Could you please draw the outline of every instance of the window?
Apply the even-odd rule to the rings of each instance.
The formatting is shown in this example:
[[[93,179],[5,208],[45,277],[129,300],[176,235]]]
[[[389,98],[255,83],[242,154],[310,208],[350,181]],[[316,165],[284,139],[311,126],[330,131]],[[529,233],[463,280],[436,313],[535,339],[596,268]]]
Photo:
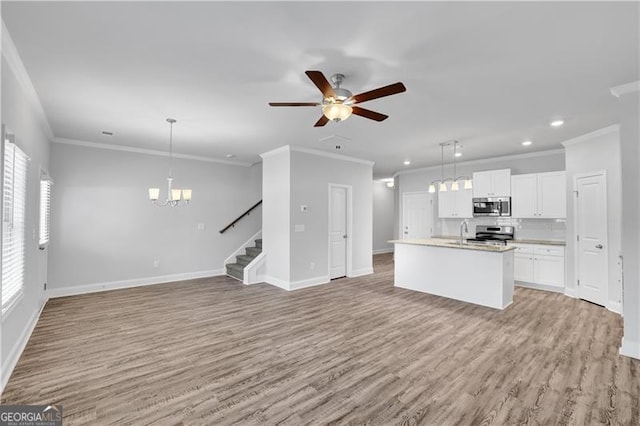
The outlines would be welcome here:
[[[3,230],[2,261],[2,314],[21,296],[24,284],[25,232],[25,212],[27,157],[17,146],[10,142],[10,137],[5,139],[3,185],[3,213],[2,222]]]
[[[39,232],[39,245],[42,250],[49,242],[50,234],[50,219],[51,197],[51,193],[52,181],[44,176],[40,181],[40,209]]]

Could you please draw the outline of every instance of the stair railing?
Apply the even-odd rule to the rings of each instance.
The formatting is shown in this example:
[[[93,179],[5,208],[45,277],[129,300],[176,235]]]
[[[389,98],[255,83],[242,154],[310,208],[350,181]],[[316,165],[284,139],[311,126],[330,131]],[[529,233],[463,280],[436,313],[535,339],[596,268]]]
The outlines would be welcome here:
[[[250,215],[251,211],[252,211],[260,205],[262,204],[262,200],[260,200],[246,211],[239,216],[229,224],[218,232],[222,234],[225,232],[230,228],[234,227],[236,223],[240,221],[243,217]]]

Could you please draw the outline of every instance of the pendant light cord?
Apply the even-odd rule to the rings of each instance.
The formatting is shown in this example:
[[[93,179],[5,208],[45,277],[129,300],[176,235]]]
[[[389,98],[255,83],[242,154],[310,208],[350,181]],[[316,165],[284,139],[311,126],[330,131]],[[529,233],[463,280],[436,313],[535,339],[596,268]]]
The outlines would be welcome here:
[[[172,131],[174,122],[172,121],[170,121],[170,149],[169,168],[169,177],[172,178]]]

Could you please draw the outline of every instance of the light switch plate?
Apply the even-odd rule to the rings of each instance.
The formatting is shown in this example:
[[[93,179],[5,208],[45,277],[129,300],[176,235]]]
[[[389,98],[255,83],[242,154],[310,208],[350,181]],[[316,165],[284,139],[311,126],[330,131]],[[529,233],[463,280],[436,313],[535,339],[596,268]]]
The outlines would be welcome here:
[[[305,232],[305,225],[303,224],[299,224],[301,225],[294,225],[294,232]]]

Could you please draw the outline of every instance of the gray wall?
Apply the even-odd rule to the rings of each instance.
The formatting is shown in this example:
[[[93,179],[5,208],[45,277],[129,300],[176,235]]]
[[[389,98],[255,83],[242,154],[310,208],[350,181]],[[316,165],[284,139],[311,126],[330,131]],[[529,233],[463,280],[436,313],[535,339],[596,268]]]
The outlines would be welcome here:
[[[234,228],[221,235],[218,231],[261,198],[261,164],[250,168],[195,160],[173,159],[174,188],[189,187],[193,190],[193,202],[188,206],[158,208],[148,201],[147,187],[161,187],[160,199],[166,199],[167,157],[62,144],[55,143],[52,150],[51,167],[55,183],[52,200],[52,239],[50,255],[49,284],[52,289],[69,288],[143,279],[152,281],[181,274],[209,275],[220,271],[225,258],[261,228],[261,210],[245,218]],[[205,224],[205,230],[197,230],[197,224]],[[159,267],[154,267],[154,260],[160,260]]]
[[[567,274],[566,287],[569,293],[575,295],[577,288],[577,278],[575,272],[577,246],[574,215],[575,215],[574,177],[579,174],[606,170],[607,189],[608,273],[609,286],[608,291],[608,307],[614,310],[619,310],[622,302],[622,291],[621,274],[618,259],[621,249],[621,176],[619,133],[616,126],[603,134],[596,132],[593,137],[586,135],[587,138],[577,143],[568,142],[566,148],[567,194],[567,223],[566,270]]]
[[[328,275],[328,215],[329,183],[352,186],[353,227],[350,233],[352,248],[352,267],[354,274],[358,275],[372,272],[372,165],[315,155],[305,152],[291,151],[291,225],[302,224],[306,226],[306,232],[292,232],[291,243],[291,280],[295,282],[311,279],[323,275]],[[307,205],[309,210],[304,213],[300,211],[300,205]],[[311,268],[311,262],[315,263],[315,269]]]
[[[26,237],[25,248],[25,279],[23,296],[1,320],[2,325],[0,359],[1,363],[0,392],[8,379],[9,373],[17,359],[41,308],[46,300],[44,291],[47,269],[47,249],[43,251],[39,250],[37,235],[39,220],[39,185],[41,169],[48,170],[50,143],[38,114],[26,91],[28,89],[21,85],[5,58],[3,49],[2,65],[1,99],[2,107],[2,122],[10,133],[15,134],[15,142],[29,157],[27,173],[26,214],[25,231]]]
[[[373,253],[380,252],[389,251],[393,249],[393,244],[386,242],[393,239],[394,225],[394,208],[395,188],[388,188],[386,182],[374,181],[373,184]]]

